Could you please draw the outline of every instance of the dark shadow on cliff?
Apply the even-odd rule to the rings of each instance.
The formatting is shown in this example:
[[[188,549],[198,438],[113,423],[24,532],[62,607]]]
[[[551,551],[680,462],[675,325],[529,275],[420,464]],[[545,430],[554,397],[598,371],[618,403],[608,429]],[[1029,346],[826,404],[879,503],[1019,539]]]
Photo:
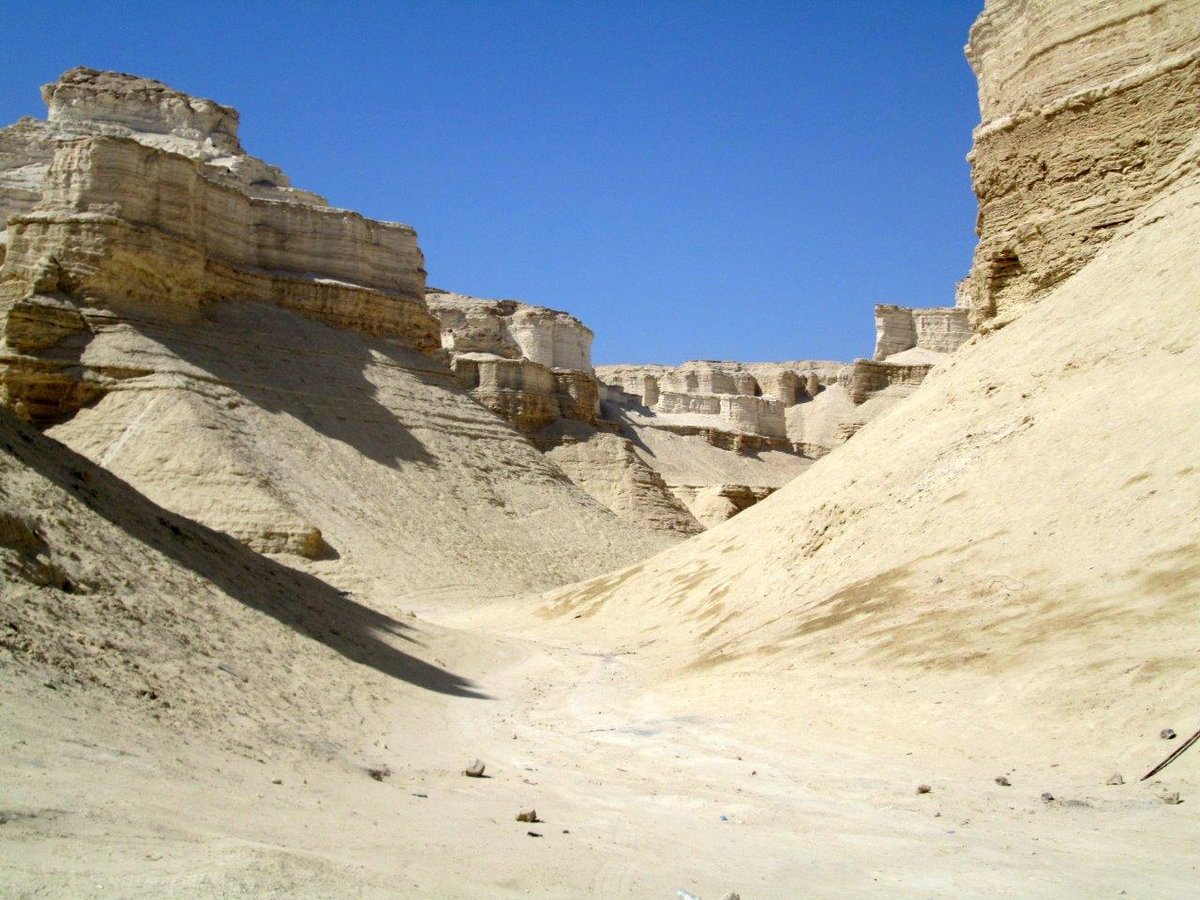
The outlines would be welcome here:
[[[326,436],[349,445],[364,456],[389,467],[408,462],[436,467],[437,460],[402,421],[403,407],[436,402],[435,395],[458,390],[448,369],[425,355],[394,342],[345,329],[334,328],[279,307],[247,302],[225,302],[206,307],[204,320],[182,327],[142,321],[133,326],[183,361],[197,367],[265,411],[288,414]],[[365,375],[370,366],[392,367],[403,372],[406,385],[427,395],[417,399],[412,388],[392,398],[393,408],[380,401],[378,389]]]
[[[351,661],[372,668],[385,675],[428,690],[453,696],[488,699],[472,682],[400,651],[389,642],[398,638],[415,643],[410,626],[352,600],[322,580],[268,559],[228,536],[163,509],[106,470],[14,418],[8,411],[0,408],[0,443],[5,451],[124,532],[207,581],[237,601],[322,644]]]

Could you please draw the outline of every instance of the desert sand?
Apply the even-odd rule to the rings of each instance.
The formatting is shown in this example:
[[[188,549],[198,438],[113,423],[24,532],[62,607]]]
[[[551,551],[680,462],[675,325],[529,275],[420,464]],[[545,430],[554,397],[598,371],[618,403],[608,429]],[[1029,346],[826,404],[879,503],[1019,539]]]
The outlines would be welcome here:
[[[210,236],[137,238],[161,227],[31,198],[23,182],[0,179],[0,194],[15,203],[0,279],[5,405],[0,414],[0,895],[19,897],[842,897],[846,896],[1195,897],[1200,880],[1200,747],[1146,781],[1139,779],[1199,728],[1200,664],[1200,149],[1195,2],[1085,2],[1065,21],[1055,4],[989,0],[968,50],[983,85],[976,174],[1001,171],[1007,142],[1087,159],[1104,155],[1090,138],[1167,120],[1174,131],[1116,149],[1142,160],[1080,200],[1076,178],[1052,178],[1028,195],[982,184],[981,248],[963,294],[975,334],[897,401],[761,502],[685,541],[616,517],[459,385],[431,340],[420,271],[375,269],[354,254],[330,262],[378,283],[328,285],[286,268],[259,270],[215,254]],[[236,113],[205,100],[195,103],[234,162],[218,180],[185,140],[165,163],[211,208],[284,217],[318,202],[274,171],[266,199],[245,200],[236,139]],[[153,264],[204,257],[177,306],[82,291],[120,273],[80,259],[89,232],[143,262],[129,291],[152,290]],[[45,166],[153,155],[166,137],[70,135]],[[705,467],[663,438],[664,466]],[[1022,227],[1048,207],[1067,211],[1053,229]],[[417,260],[415,237],[398,225],[390,233]],[[1076,237],[1103,219],[1103,235],[1081,249]]]

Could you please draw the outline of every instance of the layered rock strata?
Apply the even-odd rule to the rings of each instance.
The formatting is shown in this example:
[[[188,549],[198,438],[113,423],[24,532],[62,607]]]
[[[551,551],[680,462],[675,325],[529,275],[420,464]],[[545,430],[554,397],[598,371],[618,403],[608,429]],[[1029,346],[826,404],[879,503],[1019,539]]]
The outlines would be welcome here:
[[[733,515],[765,497],[915,389],[931,368],[970,336],[965,310],[950,308],[914,309],[885,305],[876,308],[877,358],[848,364],[808,360],[780,363],[692,361],[679,366],[617,365],[592,368],[590,356],[592,333],[580,320],[565,313],[512,300],[489,300],[430,288],[426,302],[440,319],[442,343],[459,383],[480,402],[524,432],[579,484],[621,516],[685,534]],[[609,439],[614,432],[629,443],[625,447]],[[593,426],[586,435],[577,425]]]
[[[1200,129],[1200,2],[1196,0],[1081,0],[1067,4],[1050,0],[1001,0],[989,3],[971,30],[966,53],[978,79],[981,117],[969,158],[979,206],[977,228],[980,238],[961,299],[977,329],[1010,322],[1043,294],[1080,269],[1158,191],[1185,172],[1185,152]]]
[[[600,384],[594,376],[589,352],[594,334],[578,319],[566,313],[513,300],[491,300],[429,288],[426,302],[440,320],[442,344],[458,382],[478,401],[530,438],[574,483],[623,519],[659,531],[682,535],[696,534],[703,528],[666,486],[660,474],[637,453],[629,439],[615,435],[615,426],[600,419]]]
[[[914,357],[938,360],[943,355],[954,351],[972,336],[966,310],[954,307],[938,308],[914,308],[891,305],[877,305],[875,309],[876,341],[873,359],[877,361],[893,361],[903,363]],[[927,354],[940,354],[933,358]]]
[[[42,96],[48,107],[48,120],[24,118],[14,125],[0,130],[0,230],[10,215],[26,212],[40,199],[41,187],[52,160],[56,142],[65,138],[98,135],[129,138],[151,148],[178,154],[204,164],[206,176],[254,197],[326,207],[327,202],[319,195],[292,187],[286,175],[276,167],[246,153],[237,136],[239,116],[236,110],[208,99],[192,97],[154,80],[81,67],[66,72],[58,81],[42,87]]]
[[[234,111],[131,76],[75,70],[44,91],[52,112],[49,124],[26,121],[0,132],[0,183],[33,185],[35,190],[5,192],[7,252],[0,268],[0,401],[128,482],[157,504],[227,533],[260,551],[299,554],[336,581],[368,591],[390,583],[388,602],[429,591],[502,593],[544,587],[631,562],[668,539],[622,522],[576,487],[523,437],[464,393],[445,362],[438,319],[425,306],[423,258],[412,228],[328,207],[240,151]],[[568,341],[520,326],[514,329],[542,360],[577,360]]]
[[[700,522],[709,526],[738,513],[802,472],[812,461],[788,433],[788,409],[811,400],[837,379],[842,364],[825,362],[743,364],[734,362],[692,361],[676,367],[652,365],[618,365],[597,367],[597,375],[602,383],[602,411],[605,419],[615,424],[637,447],[643,459],[661,473],[670,488]]]
[[[593,334],[580,320],[566,313],[513,300],[489,300],[430,288],[425,295],[429,309],[439,318],[441,346],[449,353],[454,374],[471,395],[525,433],[535,433],[563,417],[594,424],[599,411],[598,386],[592,374],[590,351]]]

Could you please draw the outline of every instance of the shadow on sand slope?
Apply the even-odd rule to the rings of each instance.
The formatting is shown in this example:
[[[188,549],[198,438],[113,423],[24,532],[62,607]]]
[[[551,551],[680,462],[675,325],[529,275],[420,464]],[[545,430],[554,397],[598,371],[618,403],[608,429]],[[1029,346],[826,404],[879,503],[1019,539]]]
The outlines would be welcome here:
[[[427,396],[407,398],[409,405],[446,403],[446,395],[457,389],[448,370],[439,373],[437,363],[420,353],[388,340],[334,328],[279,308],[260,304],[229,302],[215,305],[205,311],[205,319],[184,330],[140,320],[134,327],[184,361],[200,369],[268,412],[284,412],[324,435],[347,444],[366,457],[390,468],[407,462],[436,467],[437,460],[390,407],[366,374],[373,367],[395,370],[407,392],[423,392]]]
[[[231,598],[326,646],[351,661],[368,666],[385,675],[431,691],[454,696],[488,699],[472,682],[402,652],[389,644],[389,637],[415,642],[408,626],[352,600],[319,579],[263,557],[236,540],[159,507],[106,470],[15,419],[7,410],[0,409],[0,447],[18,461],[36,472],[124,532],[225,592]],[[68,602],[78,602],[71,594],[63,593]]]

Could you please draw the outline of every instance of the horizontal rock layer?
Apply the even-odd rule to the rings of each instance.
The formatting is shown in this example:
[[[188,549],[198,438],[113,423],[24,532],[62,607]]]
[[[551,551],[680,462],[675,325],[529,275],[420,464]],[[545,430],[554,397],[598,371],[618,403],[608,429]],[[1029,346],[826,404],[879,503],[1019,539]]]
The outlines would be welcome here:
[[[522,358],[551,369],[568,369],[592,373],[590,351],[593,334],[580,320],[564,312],[511,300],[490,300],[429,288],[426,293],[426,301],[430,309],[440,320],[443,346],[453,353],[488,353],[511,359]]]
[[[522,436],[463,392],[445,361],[438,320],[425,306],[423,260],[413,229],[304,201],[303,192],[264,198],[269,185],[245,184],[233,112],[127,76],[72,72],[47,94],[54,122],[24,122],[0,132],[0,184],[9,207],[0,277],[0,400],[163,506],[235,537],[259,552],[296,554],[323,568],[323,575],[370,593],[383,577],[393,609],[399,593],[443,590],[493,594],[542,588],[630,562],[671,539],[622,522],[572,484]],[[500,360],[529,370],[520,375],[577,410],[588,404],[588,392],[572,379],[528,360]]]
[[[970,156],[974,186],[979,202],[979,241],[962,296],[975,327],[1011,321],[1046,291],[1076,272],[1169,181],[1180,177],[1184,152],[1200,130],[1200,3],[1195,0],[1083,0],[1069,4],[1042,0],[991,0],[972,30],[966,53],[980,82],[981,121]]]
[[[891,305],[876,305],[875,309],[876,337],[874,360],[885,360],[892,356],[915,349],[937,354],[951,353],[971,337],[967,311],[959,308],[914,308]]]

